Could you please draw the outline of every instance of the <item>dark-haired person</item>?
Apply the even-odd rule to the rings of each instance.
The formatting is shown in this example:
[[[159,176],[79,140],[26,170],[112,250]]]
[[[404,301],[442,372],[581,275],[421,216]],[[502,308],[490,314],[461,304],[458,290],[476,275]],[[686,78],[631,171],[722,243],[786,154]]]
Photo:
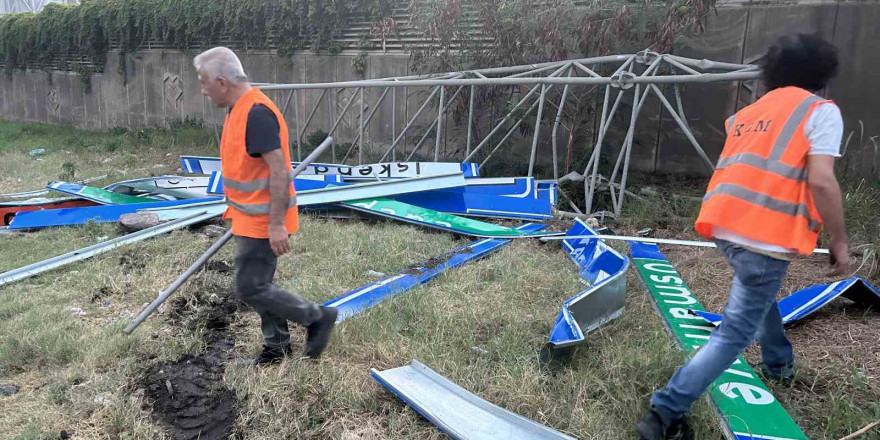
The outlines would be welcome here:
[[[763,375],[772,380],[789,380],[794,373],[794,353],[783,327],[776,296],[793,256],[813,253],[823,223],[830,236],[831,276],[843,274],[849,266],[848,241],[844,224],[840,189],[833,170],[834,158],[838,157],[843,125],[839,109],[834,103],[816,95],[836,73],[838,64],[836,48],[818,37],[803,34],[778,39],[762,60],[762,78],[769,91],[756,102],[726,120],[726,142],[707,190],[695,228],[700,235],[713,240],[735,273],[722,323],[691,359],[674,374],[665,387],[653,394],[649,411],[637,425],[637,430],[643,440],[685,439],[693,436],[683,417],[692,404],[736,359],[755,340],[761,345]]]

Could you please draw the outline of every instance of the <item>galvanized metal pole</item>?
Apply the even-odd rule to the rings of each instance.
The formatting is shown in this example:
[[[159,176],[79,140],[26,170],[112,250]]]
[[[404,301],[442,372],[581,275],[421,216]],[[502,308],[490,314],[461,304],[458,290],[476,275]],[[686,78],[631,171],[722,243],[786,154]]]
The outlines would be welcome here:
[[[695,149],[702,160],[709,174],[714,173],[715,167],[686,125],[677,114],[675,110],[663,94],[656,85],[650,84],[649,86],[660,99],[670,114],[682,130]]]
[[[298,94],[299,90],[292,90],[295,95],[294,102],[294,133],[298,133],[299,121],[299,107],[298,103],[299,99]],[[302,157],[301,145],[302,145],[299,139],[295,139],[297,150],[297,161],[301,161]]]
[[[364,88],[360,88],[360,109],[359,118],[360,122],[359,126],[358,143],[358,165],[363,165],[363,135],[365,127],[364,120],[365,107],[364,96]]]
[[[302,138],[304,134],[307,127],[310,123],[318,109],[318,108],[326,95],[329,89],[324,89],[315,105],[311,111],[299,133],[297,138],[300,143],[302,142]]]
[[[424,142],[437,125],[438,121],[439,120],[435,119],[425,132],[418,142],[416,144],[410,154],[405,161],[410,161],[416,151],[418,151]],[[448,102],[450,103],[454,101],[458,96],[463,89],[460,85],[456,91]],[[444,115],[448,110],[449,106],[445,105],[443,111]],[[438,135],[439,137],[439,130]]]
[[[563,111],[564,105],[565,105],[569,89],[569,85],[567,83],[564,87],[554,122],[551,136],[552,146],[552,153],[554,180],[559,180],[558,165],[557,140],[558,129]],[[570,66],[567,73],[567,77],[571,77],[572,69]]]
[[[534,131],[533,134],[533,139],[530,157],[528,173],[528,177],[533,177],[534,165],[535,165],[538,141],[540,132],[540,128],[542,120],[544,106],[544,102],[546,94],[547,86],[542,86],[542,90],[538,102],[539,102]]]
[[[472,150],[462,162],[466,162],[482,148],[486,143],[490,141],[492,137],[510,118],[519,107],[535,93],[540,85],[532,87],[528,94],[521,99],[514,107],[493,129],[477,146],[473,151]],[[549,75],[552,77],[556,76],[569,67],[570,67],[571,63],[567,63]]]
[[[216,242],[209,247],[202,255],[167,288],[159,294],[157,298],[153,301],[123,330],[125,334],[130,334],[142,323],[182,285],[194,274],[233,237],[232,231],[229,230]]]
[[[585,204],[585,212],[592,212],[593,193],[595,186],[598,170],[599,155],[602,143],[605,135],[606,125],[606,121],[608,118],[608,105],[610,98],[610,85],[607,85],[603,105],[603,109],[600,121],[600,130],[598,134],[597,141],[592,153],[591,158],[583,174],[585,176],[590,172],[589,169],[592,164],[593,170],[590,179],[585,179],[585,191],[586,195]]]
[[[442,135],[442,120],[444,112],[445,87],[441,86],[440,95],[439,105],[438,110],[438,115],[436,121],[435,141],[434,158],[434,162],[439,162],[439,151],[440,143]]]
[[[468,115],[467,137],[466,144],[466,156],[469,156],[471,147],[473,126],[473,114],[475,95],[475,86],[471,85],[470,88],[469,106]]]
[[[481,163],[479,168],[482,168],[489,160],[500,147],[504,145],[504,144],[518,128],[524,120],[525,116],[529,114],[537,106],[539,102],[536,100],[517,121],[507,132],[505,135]]]
[[[393,90],[393,88],[386,88],[381,95],[376,103],[371,109],[370,114],[366,118],[365,125],[368,125],[380,106],[384,99],[390,89]],[[340,162],[344,164],[353,150],[354,144],[358,143],[360,137],[359,133],[352,142],[352,144],[347,151]]]
[[[423,103],[421,107],[419,108],[404,128],[400,135],[393,141],[391,146],[383,155],[378,161],[381,163],[394,148],[402,137],[404,137],[407,131],[415,122],[418,117],[424,110],[428,105],[435,94],[439,91],[439,87],[435,87],[433,91]]]
[[[392,91],[392,112],[391,131],[392,137],[391,135],[392,141],[396,135],[396,87],[391,89]],[[396,156],[393,149],[392,152],[392,162],[396,161]]]

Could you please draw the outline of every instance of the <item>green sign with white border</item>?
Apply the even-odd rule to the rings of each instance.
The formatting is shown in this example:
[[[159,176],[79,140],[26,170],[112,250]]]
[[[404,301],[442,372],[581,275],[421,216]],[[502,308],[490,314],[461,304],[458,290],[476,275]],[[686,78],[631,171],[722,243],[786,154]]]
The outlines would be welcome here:
[[[809,440],[754,371],[740,356],[708,389],[709,398],[722,420],[722,426],[729,438],[739,440]],[[690,355],[707,341],[713,329],[701,318],[688,313],[688,309],[704,310],[682,279],[680,275],[654,244],[630,243],[633,262],[650,294],[655,307],[674,337],[678,345]]]

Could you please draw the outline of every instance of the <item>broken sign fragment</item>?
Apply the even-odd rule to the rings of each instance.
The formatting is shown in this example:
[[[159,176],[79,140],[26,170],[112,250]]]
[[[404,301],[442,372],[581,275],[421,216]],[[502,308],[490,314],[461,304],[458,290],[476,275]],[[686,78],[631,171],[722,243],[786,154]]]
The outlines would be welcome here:
[[[473,394],[416,360],[409,365],[382,371],[370,369],[371,377],[451,438],[457,440],[576,440],[569,436],[495,405]]]
[[[342,295],[323,304],[324,306],[338,308],[338,323],[378,303],[419,285],[427,282],[447,270],[488,255],[511,243],[511,239],[483,239],[455,249],[417,265],[405,269]],[[528,223],[521,226],[516,230],[529,231],[539,231],[546,225]]]
[[[629,265],[628,258],[620,254],[600,240],[592,239],[568,239],[562,241],[562,245],[572,260],[578,265],[580,276],[589,287],[565,301],[552,329],[548,343],[542,348],[540,359],[542,364],[560,360],[575,346],[584,342],[585,334],[622,314],[625,305],[626,285],[625,273]],[[583,220],[577,219],[567,234],[571,236],[588,235],[598,235]]]
[[[778,301],[778,305],[782,318],[783,324],[788,324],[805,317],[813,313],[839,296],[849,299],[855,302],[873,306],[875,310],[880,310],[880,290],[862,278],[855,277],[832,283],[815,285],[798,291]],[[688,310],[691,314],[701,317],[713,326],[717,326],[721,323],[723,315],[708,312],[701,310]]]

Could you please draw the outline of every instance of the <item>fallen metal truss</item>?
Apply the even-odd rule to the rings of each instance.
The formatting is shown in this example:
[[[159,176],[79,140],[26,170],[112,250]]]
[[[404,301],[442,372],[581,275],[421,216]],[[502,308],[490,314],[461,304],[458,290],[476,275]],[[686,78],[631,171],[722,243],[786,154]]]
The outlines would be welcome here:
[[[492,159],[503,156],[500,151],[520,128],[526,118],[534,118],[527,176],[534,176],[539,143],[542,133],[542,121],[550,126],[553,179],[560,180],[557,135],[568,102],[597,88],[604,88],[604,96],[596,141],[584,171],[576,181],[583,180],[585,207],[591,213],[598,191],[609,191],[615,215],[620,213],[624,198],[638,117],[648,95],[655,95],[683,132],[710,172],[715,166],[687,125],[679,88],[679,84],[754,81],[761,75],[758,66],[698,60],[646,51],[635,54],[607,56],[520,66],[331,83],[289,84],[256,83],[265,92],[282,92],[282,113],[293,107],[292,136],[296,158],[302,157],[303,139],[330,90],[343,97],[346,90],[348,97],[329,130],[329,135],[336,135],[342,121],[356,121],[358,131],[340,159],[333,148],[333,163],[346,163],[350,157],[359,165],[364,163],[364,139],[378,109],[383,106],[390,107],[391,135],[384,147],[369,159],[381,162],[388,159],[395,161],[401,149],[405,155],[407,135],[418,131],[421,137],[411,148],[405,160],[409,161],[419,152],[433,133],[433,153],[425,151],[436,163],[441,157],[442,129],[453,108],[466,106],[467,137],[463,147],[454,149],[460,157],[446,157],[442,159],[470,162],[481,158],[480,169]],[[475,107],[476,88],[512,87],[511,95],[523,96],[497,121],[491,121],[491,130],[479,140],[475,134],[481,115],[489,112]],[[609,128],[625,97],[632,104],[628,129],[609,176],[600,176],[599,165]],[[399,121],[404,128],[398,130],[396,91],[406,94],[421,88],[431,90],[422,105],[405,121]],[[321,93],[311,109],[299,109],[301,100],[297,94]],[[670,99],[657,85],[670,84],[675,96]],[[382,89],[375,96],[363,92],[370,88]],[[426,130],[422,125],[421,121],[432,121]]]

